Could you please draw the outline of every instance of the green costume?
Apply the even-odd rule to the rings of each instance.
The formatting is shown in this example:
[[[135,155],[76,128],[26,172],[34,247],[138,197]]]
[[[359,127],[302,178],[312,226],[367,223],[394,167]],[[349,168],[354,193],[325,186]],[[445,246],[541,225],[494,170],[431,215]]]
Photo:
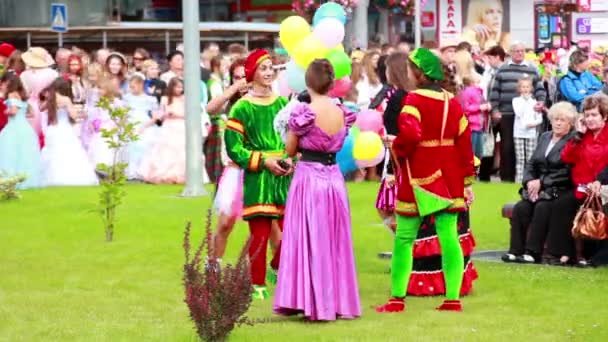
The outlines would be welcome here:
[[[284,207],[291,177],[277,177],[263,167],[264,158],[271,157],[281,158],[286,156],[284,151],[285,147],[280,135],[274,130],[273,122],[276,115],[287,103],[287,99],[283,97],[274,97],[263,99],[246,96],[235,103],[231,110],[225,133],[225,140],[229,157],[245,171],[243,192],[244,196],[243,218],[247,220],[257,217],[265,217],[278,218],[283,216]]]

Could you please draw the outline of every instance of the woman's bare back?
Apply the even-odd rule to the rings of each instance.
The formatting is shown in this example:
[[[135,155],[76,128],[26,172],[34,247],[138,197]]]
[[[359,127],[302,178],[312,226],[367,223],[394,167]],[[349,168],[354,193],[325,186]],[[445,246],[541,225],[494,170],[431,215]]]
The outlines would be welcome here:
[[[324,98],[326,99],[313,100],[310,105],[311,110],[315,113],[315,125],[329,136],[333,136],[341,131],[345,124],[343,111],[335,104],[334,104],[330,98]]]

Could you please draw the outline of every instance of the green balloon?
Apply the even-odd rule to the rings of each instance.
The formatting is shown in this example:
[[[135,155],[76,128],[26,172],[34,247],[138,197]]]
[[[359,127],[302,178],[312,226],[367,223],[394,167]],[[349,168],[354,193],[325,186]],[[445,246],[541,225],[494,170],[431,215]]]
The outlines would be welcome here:
[[[351,60],[347,54],[343,51],[339,49],[332,49],[327,53],[326,57],[333,66],[335,75],[335,79],[340,79],[351,74],[352,70],[352,64]]]

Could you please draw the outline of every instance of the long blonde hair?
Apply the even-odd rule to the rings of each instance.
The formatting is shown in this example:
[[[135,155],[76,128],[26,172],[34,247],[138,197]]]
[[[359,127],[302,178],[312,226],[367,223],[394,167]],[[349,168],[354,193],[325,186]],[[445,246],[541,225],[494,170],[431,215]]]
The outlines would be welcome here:
[[[465,78],[470,80],[475,83],[478,83],[481,77],[475,70],[475,66],[474,61],[472,56],[469,52],[465,50],[457,51],[454,57],[454,61],[456,72],[455,78],[458,85],[462,86]]]
[[[380,54],[376,51],[371,50],[364,57],[362,63],[364,70],[365,75],[366,75],[368,80],[371,85],[376,85],[380,84],[380,80],[375,67],[373,66],[372,61],[374,57]]]

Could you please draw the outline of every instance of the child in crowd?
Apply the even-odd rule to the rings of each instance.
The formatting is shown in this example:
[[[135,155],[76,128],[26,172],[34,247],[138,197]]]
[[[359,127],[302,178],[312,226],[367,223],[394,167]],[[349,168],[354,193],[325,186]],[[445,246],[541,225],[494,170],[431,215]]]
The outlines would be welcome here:
[[[351,88],[347,94],[344,98],[343,104],[347,109],[356,113],[358,113],[360,110],[359,106],[357,105],[358,91],[355,87],[351,87]]]
[[[45,137],[45,145],[41,153],[41,157],[43,169],[42,174],[42,182],[44,186],[82,186],[97,185],[98,181],[94,169],[94,165],[90,162],[86,153],[72,127],[71,121],[78,117],[80,111],[72,102],[72,87],[71,82],[58,77],[51,85],[40,94],[40,104],[47,110],[42,115],[42,127]]]
[[[83,122],[81,124],[81,130],[79,135],[83,146],[87,150],[88,150],[90,142],[93,136],[94,131],[90,129],[90,120],[91,114],[97,111],[96,105],[100,97],[100,93],[99,84],[104,77],[103,74],[103,68],[100,64],[94,63],[87,66],[86,71],[86,90],[85,88],[86,98],[83,111],[86,115]]]
[[[102,136],[101,129],[110,129],[116,126],[107,111],[97,107],[95,102],[88,105],[89,108],[87,121],[82,124],[85,131],[81,138],[87,137],[88,147],[87,151],[90,161],[96,166],[101,163],[108,165],[113,165],[114,160],[113,151],[107,144],[105,140]],[[99,82],[99,97],[107,97],[112,105],[116,107],[121,106],[120,95],[120,90],[114,81],[103,77]],[[83,139],[83,146],[85,141]]]
[[[525,77],[518,80],[518,91],[520,95],[512,100],[513,108],[515,115],[513,131],[516,159],[516,177],[515,181],[518,183],[522,182],[525,163],[530,159],[536,147],[538,134],[537,127],[542,124],[542,114],[534,110],[537,101],[532,97],[533,87],[532,78]]]
[[[144,179],[138,172],[144,156],[149,149],[158,133],[158,128],[155,124],[156,120],[159,119],[158,112],[159,106],[155,96],[147,95],[144,91],[145,76],[138,71],[130,76],[129,83],[130,93],[125,96],[123,100],[126,106],[130,108],[129,117],[129,121],[135,125],[136,133],[139,137],[137,141],[132,142],[127,149],[128,156],[127,160],[129,165],[127,169],[127,178],[132,180],[135,179]]]
[[[6,113],[8,116],[8,122],[4,128],[0,133],[0,173],[4,173],[7,176],[13,176],[24,175],[27,179],[18,185],[17,189],[37,188],[41,185],[41,160],[39,140],[38,136],[30,124],[27,120],[26,115],[28,108],[27,98],[25,89],[19,77],[12,73],[6,73],[2,79],[2,93],[0,97],[5,98]]]
[[[464,88],[460,94],[461,103],[468,121],[471,132],[472,143],[474,155],[478,158],[482,159],[483,147],[483,143],[482,139],[485,128],[488,122],[488,114],[492,107],[490,103],[485,101],[483,95],[483,91],[471,77],[464,77],[462,81]]]

